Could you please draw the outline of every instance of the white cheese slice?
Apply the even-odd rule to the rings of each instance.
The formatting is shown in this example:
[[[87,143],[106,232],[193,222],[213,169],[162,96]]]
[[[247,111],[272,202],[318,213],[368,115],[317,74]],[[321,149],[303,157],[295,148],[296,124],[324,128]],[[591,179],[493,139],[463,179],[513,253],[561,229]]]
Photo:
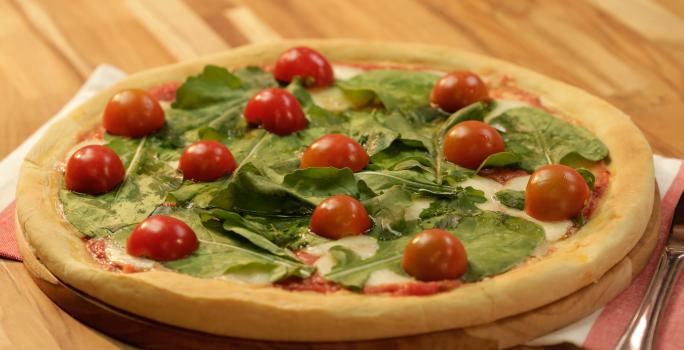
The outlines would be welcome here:
[[[329,252],[330,248],[337,246],[342,246],[354,252],[362,259],[366,259],[374,255],[377,251],[379,247],[375,238],[370,237],[368,236],[360,235],[358,236],[350,236],[342,238],[338,240],[318,245],[307,247],[305,250],[306,253],[320,257],[314,264],[314,265],[322,276],[323,275],[329,272],[335,264],[335,260]]]
[[[236,281],[251,284],[257,284],[266,285],[271,283],[270,277],[271,277],[269,272],[256,269],[245,269],[238,272],[230,272],[223,275],[218,278],[220,279],[232,281]]]
[[[333,65],[334,76],[336,80],[347,80],[352,78],[365,72],[366,70],[362,68],[354,66],[348,65],[344,65],[341,64],[337,65]]]
[[[501,190],[507,189],[519,191],[525,190],[530,175],[513,178],[503,185],[495,181],[485,177],[475,176],[458,184],[464,187],[471,186],[476,189],[483,191],[488,202],[477,204],[478,208],[485,210],[502,212],[509,215],[522,218],[536,223],[542,227],[547,241],[556,241],[566,234],[568,230],[573,224],[571,220],[553,221],[540,221],[530,216],[524,211],[508,207],[502,204],[494,198],[495,193]]]
[[[377,270],[371,273],[364,286],[375,286],[391,284],[398,284],[410,282],[415,281],[411,277],[403,276],[391,270],[387,269],[380,269],[382,270]]]
[[[431,200],[423,198],[420,198],[413,201],[412,205],[407,208],[404,213],[404,218],[409,221],[418,219],[421,212],[430,206]]]
[[[155,261],[148,259],[135,257],[130,255],[126,253],[125,249],[117,244],[111,241],[107,240],[105,244],[105,253],[108,260],[113,263],[119,265],[131,265],[137,269],[144,270],[151,269],[156,263]]]

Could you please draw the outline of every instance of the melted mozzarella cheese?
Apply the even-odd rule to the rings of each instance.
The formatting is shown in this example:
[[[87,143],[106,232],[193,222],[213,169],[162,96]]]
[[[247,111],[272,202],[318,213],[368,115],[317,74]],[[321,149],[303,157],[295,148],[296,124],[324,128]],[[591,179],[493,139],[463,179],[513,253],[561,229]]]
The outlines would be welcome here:
[[[478,176],[474,176],[458,185],[465,187],[470,186],[476,189],[483,191],[487,202],[477,204],[478,208],[485,210],[502,212],[509,215],[526,219],[539,225],[543,228],[545,235],[547,241],[555,241],[561,238],[568,230],[572,225],[572,220],[552,221],[540,221],[528,215],[524,211],[508,207],[502,204],[494,198],[495,193],[501,190],[507,189],[519,191],[524,191],[530,175],[513,178],[504,185],[493,180]]]
[[[391,270],[387,269],[380,269],[382,270],[377,270],[371,273],[364,286],[374,286],[390,284],[399,284],[414,281],[411,277],[403,276]]]
[[[236,281],[251,284],[261,284],[265,285],[271,283],[271,275],[268,271],[264,271],[261,269],[251,269],[247,268],[242,270],[238,272],[229,272],[219,277],[219,279],[227,280],[232,281]]]
[[[412,205],[407,208],[404,213],[404,218],[409,221],[418,219],[421,212],[430,206],[431,200],[422,198],[413,201]]]
[[[334,76],[336,80],[346,80],[352,78],[365,72],[366,70],[362,68],[348,65],[333,65]]]
[[[136,268],[136,269],[145,270],[152,268],[156,262],[152,260],[148,259],[135,257],[127,254],[124,248],[115,243],[111,241],[107,240],[105,244],[105,253],[108,260],[113,263],[119,265],[130,265]]]
[[[330,248],[337,246],[342,246],[354,252],[362,259],[367,259],[375,254],[379,247],[376,240],[374,238],[367,236],[362,235],[358,236],[351,236],[342,238],[338,240],[314,246],[306,247],[305,252],[320,258],[314,263],[314,265],[322,276],[323,275],[329,272],[335,264],[335,260],[329,252]]]

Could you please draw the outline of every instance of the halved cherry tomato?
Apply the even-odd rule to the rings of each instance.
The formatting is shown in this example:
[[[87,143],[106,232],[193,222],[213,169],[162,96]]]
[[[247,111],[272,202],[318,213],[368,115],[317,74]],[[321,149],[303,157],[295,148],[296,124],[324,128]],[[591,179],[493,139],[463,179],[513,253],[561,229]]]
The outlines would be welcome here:
[[[572,218],[579,214],[586,204],[590,196],[590,191],[588,186],[582,176],[574,169],[568,166],[557,164],[550,164],[538,168],[531,176],[526,187],[525,198],[525,212],[529,215],[539,220],[546,221],[553,221],[564,220]]]
[[[406,246],[401,263],[403,269],[410,275],[421,281],[434,281],[459,278],[467,270],[467,255],[464,247],[458,238],[449,232],[441,229],[430,229],[422,232],[412,239],[410,243]]]
[[[371,227],[372,223],[363,204],[354,198],[346,195],[334,195],[321,202],[315,209],[312,216],[310,226],[311,231],[321,236],[333,239],[338,239],[347,236],[360,235]]]
[[[489,155],[504,151],[504,144],[503,139],[496,129],[483,122],[470,120],[462,122],[457,124],[450,129],[445,136],[443,148],[446,159],[458,165],[475,170]]]
[[[65,174],[65,185],[68,190],[94,195],[108,192],[124,180],[125,173],[125,169],[121,160],[118,156],[111,148],[100,145],[88,145],[79,149],[71,156],[67,162]]]
[[[181,155],[179,163],[179,169],[183,174],[185,179],[201,182],[212,181],[231,173],[236,169],[237,164],[232,154],[226,146],[216,141],[206,140],[195,142],[188,146]]]
[[[291,93],[286,90],[277,88],[267,88],[254,95],[248,102],[243,113],[248,124],[262,124],[265,129],[273,133],[280,135],[287,135],[304,129],[307,125],[307,120],[301,107],[298,101]]]
[[[116,93],[110,100],[105,108],[103,115],[103,126],[107,132],[111,134],[136,138],[145,136],[157,130],[163,126],[165,122],[164,112],[159,103],[150,93],[140,89],[127,89]]]
[[[316,140],[307,147],[303,154],[300,166],[301,168],[316,167],[321,167],[350,168],[353,172],[357,172],[368,166],[369,158],[363,147],[354,140],[344,135],[338,134],[328,134]]]
[[[138,257],[144,257],[159,261],[165,261],[176,260],[188,256],[198,248],[198,240],[195,233],[187,224],[180,220],[170,216],[162,215],[155,215],[148,218],[134,228],[127,240],[127,250],[128,254]]]
[[[296,47],[288,50],[281,54],[276,62],[273,74],[276,80],[285,83],[290,83],[294,77],[298,76],[302,78],[305,85],[311,87],[322,87],[332,85],[334,78],[332,67],[328,60],[320,53],[308,47]]]
[[[443,110],[452,113],[470,104],[480,101],[484,101],[489,99],[488,89],[481,79],[475,74],[469,71],[456,71],[447,74],[437,81],[432,90],[431,97],[431,102]]]

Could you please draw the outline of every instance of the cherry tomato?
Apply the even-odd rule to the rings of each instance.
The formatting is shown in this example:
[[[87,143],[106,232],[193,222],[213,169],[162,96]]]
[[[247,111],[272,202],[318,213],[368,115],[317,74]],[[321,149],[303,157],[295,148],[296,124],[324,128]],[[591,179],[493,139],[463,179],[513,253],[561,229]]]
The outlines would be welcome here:
[[[279,135],[287,135],[304,129],[307,125],[307,120],[301,107],[298,101],[291,93],[286,90],[277,88],[267,88],[254,95],[248,102],[244,111],[244,115],[247,122],[251,124],[257,124],[261,123],[266,130]]]
[[[308,47],[296,47],[288,50],[281,54],[276,62],[273,74],[276,80],[285,83],[289,83],[297,76],[302,77],[305,85],[309,86],[322,87],[332,85],[334,79],[332,66],[326,58],[318,52]]]
[[[181,155],[179,163],[179,169],[183,174],[185,179],[200,182],[213,181],[231,173],[236,169],[237,164],[232,154],[226,146],[216,141],[206,140],[195,142],[188,146]]]
[[[109,101],[103,113],[103,125],[106,131],[111,134],[136,138],[145,136],[157,130],[163,126],[165,122],[164,112],[159,103],[150,93],[140,89],[127,89],[116,93]]]
[[[457,124],[450,129],[445,136],[443,148],[446,159],[458,165],[475,170],[489,155],[504,151],[504,144],[503,139],[496,129],[483,122],[471,120],[462,122]]]
[[[300,168],[317,167],[322,167],[349,168],[354,172],[358,172],[367,166],[369,161],[369,157],[361,145],[354,140],[344,135],[338,134],[328,134],[318,139],[308,146],[304,152],[301,161]]]
[[[589,188],[582,176],[574,169],[568,166],[557,164],[550,164],[538,168],[531,176],[526,187],[525,198],[525,212],[529,215],[539,220],[546,221],[556,221],[569,219],[579,214],[589,200],[590,192]]]
[[[406,247],[402,259],[402,268],[410,275],[421,281],[434,281],[459,278],[467,270],[467,257],[465,249],[459,239],[449,232],[441,229],[430,229],[422,232],[412,239]]]
[[[448,74],[439,79],[432,89],[431,98],[431,102],[445,111],[452,113],[470,104],[480,101],[484,101],[489,99],[488,89],[481,79],[475,74],[469,71],[455,71]]]
[[[371,227],[371,221],[363,204],[354,198],[346,195],[334,195],[321,202],[315,209],[313,213],[310,225],[310,230],[315,233],[321,236],[333,239],[338,239],[347,236],[360,235]]]
[[[165,261],[176,260],[188,256],[198,248],[198,240],[194,232],[187,224],[180,220],[170,216],[162,215],[155,215],[148,218],[134,228],[127,240],[127,250],[128,254],[138,257],[144,257],[159,261]]]
[[[100,145],[88,145],[79,149],[71,156],[67,162],[65,174],[65,186],[69,190],[94,195],[108,192],[124,180],[125,173],[125,169],[121,160],[118,156],[111,148]]]

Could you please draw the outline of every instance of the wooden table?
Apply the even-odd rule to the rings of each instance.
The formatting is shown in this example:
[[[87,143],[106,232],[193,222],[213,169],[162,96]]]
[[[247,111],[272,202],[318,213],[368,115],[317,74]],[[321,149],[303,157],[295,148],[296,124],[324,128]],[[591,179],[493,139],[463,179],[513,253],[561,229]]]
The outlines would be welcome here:
[[[632,116],[658,154],[684,158],[684,2],[676,0],[564,0],[560,1],[338,0],[123,0],[113,1],[77,0],[0,0],[0,157],[4,157],[65,104],[98,64],[108,63],[132,72],[224,50],[250,43],[275,39],[304,37],[325,38],[346,37],[445,44],[511,61],[582,88],[611,102]],[[21,263],[0,260],[0,348],[53,349],[112,349],[126,346],[84,326],[59,309],[36,288]]]

